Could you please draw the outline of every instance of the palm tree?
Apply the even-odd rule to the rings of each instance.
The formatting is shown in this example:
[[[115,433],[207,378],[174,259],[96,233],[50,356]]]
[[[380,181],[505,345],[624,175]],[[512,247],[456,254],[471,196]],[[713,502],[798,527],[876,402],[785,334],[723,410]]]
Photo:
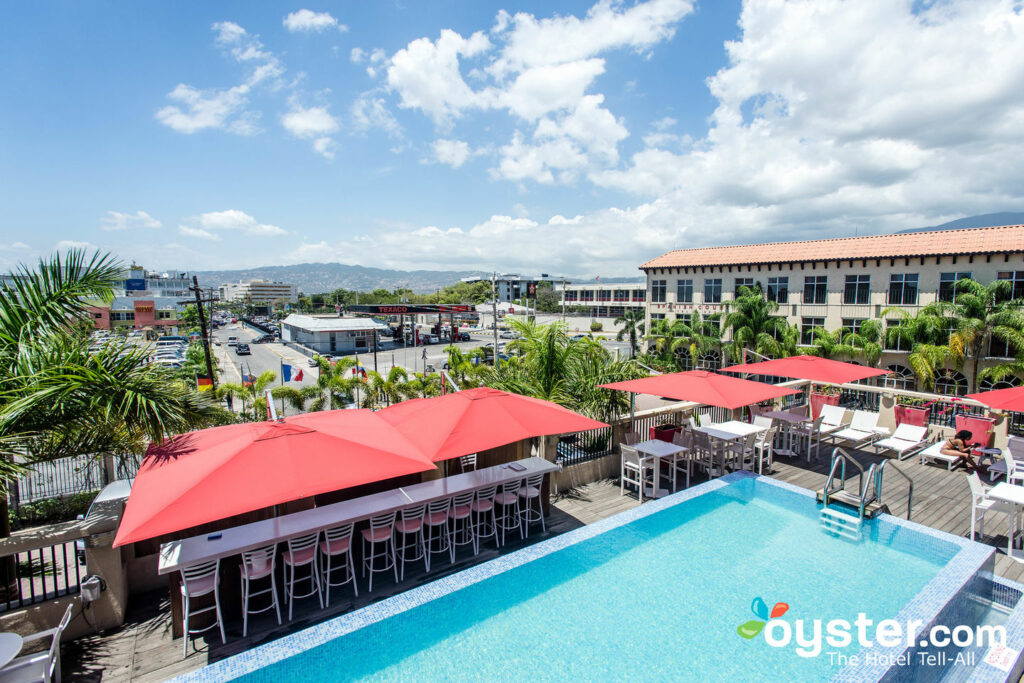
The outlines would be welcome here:
[[[242,405],[241,415],[245,421],[263,421],[268,419],[266,396],[266,392],[272,385],[276,378],[276,373],[271,370],[267,370],[257,376],[253,382],[233,383],[222,383],[217,390],[217,398],[221,400],[228,396],[241,401]]]
[[[362,376],[352,376],[351,370],[357,363],[352,357],[343,357],[332,363],[320,357],[316,357],[318,373],[316,383],[298,389],[286,386],[274,388],[272,394],[274,398],[283,399],[298,411],[308,410],[313,412],[338,409],[355,402],[355,393],[362,382]]]
[[[628,336],[631,352],[631,357],[635,357],[639,350],[638,337],[643,336],[645,329],[645,312],[641,309],[631,308],[626,310],[623,314],[615,319],[614,324],[622,326],[617,334],[616,339],[620,342],[624,337]]]
[[[362,400],[362,407],[371,408],[378,406],[382,403],[386,406],[400,402],[409,396],[409,390],[405,385],[408,379],[408,372],[400,366],[393,366],[385,376],[375,371],[369,371],[364,386],[364,392]]]
[[[705,354],[720,351],[723,347],[722,337],[723,329],[719,313],[703,318],[700,313],[694,311],[688,320],[680,318],[673,322],[669,329],[670,340],[668,346],[672,356],[679,367],[678,358],[682,353],[688,355],[694,364]]]
[[[882,322],[876,319],[870,319],[862,322],[856,332],[851,330],[844,332],[838,354],[850,357],[863,356],[866,364],[870,367],[876,367],[883,351],[881,342],[882,338]]]
[[[1005,343],[1013,355],[1024,354],[1024,300],[1012,300],[1012,283],[1006,280],[996,280],[986,285],[967,278],[957,282],[953,303],[940,302],[939,307],[942,312],[951,314],[955,322],[955,329],[949,336],[949,347],[954,358],[972,359],[971,390],[976,392],[979,380],[979,362],[994,338]]]
[[[484,353],[481,349],[475,349],[465,354],[458,346],[451,345],[445,348],[448,358],[448,367],[446,371],[453,381],[457,383],[460,388],[466,388],[472,386],[479,386],[481,373],[483,367],[482,360]]]
[[[824,327],[815,327],[812,331],[811,347],[808,351],[809,354],[825,358],[830,358],[834,355],[841,352],[842,348],[843,330],[836,330],[830,333]]]
[[[733,337],[730,349],[734,362],[743,362],[745,350],[749,348],[761,355],[781,357],[783,349],[779,341],[782,331],[790,326],[785,318],[776,315],[780,304],[768,300],[760,289],[743,286],[724,320],[724,327],[732,329]]]
[[[437,373],[422,373],[415,376],[405,384],[404,390],[407,397],[418,397],[427,398],[441,395],[441,376]]]
[[[886,329],[884,336],[887,348],[909,348],[907,362],[924,388],[929,389],[933,387],[936,378],[942,369],[950,363],[960,366],[963,357],[958,357],[949,346],[951,318],[945,314],[944,304],[933,303],[925,306],[912,315],[905,310],[893,307],[882,311],[883,317],[892,314],[898,315],[899,323]]]

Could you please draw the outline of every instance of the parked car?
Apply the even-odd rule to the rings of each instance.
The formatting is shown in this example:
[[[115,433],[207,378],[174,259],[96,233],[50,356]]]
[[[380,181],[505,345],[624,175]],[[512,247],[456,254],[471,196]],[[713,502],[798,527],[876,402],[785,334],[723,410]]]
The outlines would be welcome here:
[[[594,337],[590,334],[578,334],[571,337],[571,340],[575,341],[587,338],[592,338]]]
[[[250,345],[246,343],[237,343],[235,349],[236,354],[240,356],[243,355],[251,355]]]
[[[471,338],[469,332],[459,332],[457,336],[457,341],[471,341]]]
[[[260,336],[253,340],[253,343],[261,344],[264,343],[268,343],[277,341],[275,335],[271,334],[265,334]]]
[[[229,346],[233,346],[237,344],[238,342],[238,337],[236,336],[229,336],[227,340],[227,345]]]

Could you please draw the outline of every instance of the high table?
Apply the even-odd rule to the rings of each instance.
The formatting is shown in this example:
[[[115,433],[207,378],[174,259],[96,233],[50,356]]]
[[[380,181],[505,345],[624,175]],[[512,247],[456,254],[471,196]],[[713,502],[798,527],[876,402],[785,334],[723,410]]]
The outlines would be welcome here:
[[[987,495],[993,499],[1007,503],[1012,506],[1012,512],[1008,525],[1008,535],[1007,556],[1019,562],[1024,561],[1024,557],[1016,556],[1013,551],[1014,538],[1017,531],[1017,519],[1018,507],[1024,506],[1024,487],[1003,482],[990,489]]]
[[[655,439],[634,444],[633,447],[647,458],[655,460],[655,479],[653,487],[644,487],[644,494],[651,498],[656,498],[668,495],[669,491],[659,486],[661,473],[661,458],[670,457],[682,452],[687,449],[674,443]],[[672,478],[673,488],[676,486],[675,467],[673,466],[673,474]]]
[[[735,420],[732,420],[724,422],[707,425],[701,427],[697,427],[697,431],[701,431],[711,437],[724,441],[733,441],[749,436],[749,435],[767,431],[765,427]],[[724,471],[725,463],[723,458],[722,471]],[[710,469],[714,469],[714,464],[712,461]]]
[[[561,466],[538,456],[416,484],[222,530],[213,534],[206,534],[161,544],[158,575],[170,574],[173,581],[183,567],[239,555],[243,552],[283,542],[293,538],[343,524],[364,521],[371,517],[396,511],[409,506],[424,504],[491,486],[497,486],[533,475],[550,473],[561,470]],[[172,584],[171,593],[174,636],[180,635],[181,620],[180,597],[176,587]],[[520,465],[521,471],[512,468]]]
[[[0,669],[10,663],[21,650],[23,646],[23,637],[15,633],[4,632],[0,634]]]
[[[799,454],[794,450],[794,442],[793,425],[798,425],[813,421],[810,417],[797,413],[785,411],[769,411],[761,414],[764,416],[786,423],[788,426],[786,430],[787,439],[785,448],[776,449],[774,453],[788,457],[798,457]],[[807,456],[809,462],[810,459],[810,444],[808,444],[808,451]]]

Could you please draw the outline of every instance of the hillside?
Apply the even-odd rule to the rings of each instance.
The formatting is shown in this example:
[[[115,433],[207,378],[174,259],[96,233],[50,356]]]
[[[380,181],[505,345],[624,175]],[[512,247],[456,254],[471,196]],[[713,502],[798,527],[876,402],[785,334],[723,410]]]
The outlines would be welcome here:
[[[1000,212],[966,217],[935,226],[916,228],[899,231],[897,234],[960,229],[1024,224],[1024,212]]]
[[[487,274],[482,271],[438,271],[422,270],[410,271],[392,270],[336,263],[306,263],[286,266],[270,266],[236,270],[202,271],[196,272],[203,287],[215,287],[227,282],[255,279],[264,279],[296,284],[301,292],[308,294],[329,292],[338,288],[365,291],[381,288],[388,289],[405,288],[417,293],[429,293],[466,277]]]

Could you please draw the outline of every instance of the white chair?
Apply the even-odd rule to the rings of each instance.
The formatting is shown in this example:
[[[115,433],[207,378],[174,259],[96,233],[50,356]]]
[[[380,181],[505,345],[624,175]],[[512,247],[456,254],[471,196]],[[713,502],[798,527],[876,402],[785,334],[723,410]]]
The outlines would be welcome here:
[[[678,432],[673,435],[673,444],[685,449],[680,452],[671,456],[668,461],[673,475],[673,487],[675,488],[676,477],[679,472],[684,472],[686,476],[686,488],[689,488],[692,469],[692,431],[688,430],[684,432]]]
[[[1008,437],[1006,447],[1003,451],[1008,451],[1011,456],[1016,462],[1017,469],[1024,468],[1024,439],[1012,435]],[[1007,471],[1007,465],[1004,459],[1000,458],[990,464],[988,471],[990,481],[994,481],[999,476],[1005,475]]]
[[[820,457],[820,430],[823,420],[822,416],[820,415],[810,423],[794,424],[792,428],[793,433],[801,444],[800,448],[806,447],[807,461],[810,462],[811,457],[812,443],[814,450],[814,456],[816,459]]]
[[[927,441],[927,434],[928,428],[924,426],[919,426],[902,423],[896,429],[891,437],[877,441],[872,444],[876,455],[883,451],[895,451],[898,459],[902,460],[915,454],[924,447]]]
[[[836,442],[841,441],[849,442],[856,447],[869,444],[880,436],[878,424],[879,414],[872,412],[855,410],[849,427],[835,432],[830,435]]]
[[[302,599],[316,595],[321,609],[324,607],[323,596],[321,589],[317,555],[319,531],[287,540],[286,549],[282,556],[285,582],[285,598],[289,608],[288,619],[292,620],[294,602],[298,599]],[[296,570],[302,567],[309,567],[310,591],[303,594],[295,594],[295,584],[306,579],[296,577]]]
[[[843,428],[844,424],[843,420],[847,409],[836,405],[823,405],[819,414],[822,419],[820,430],[822,435],[829,435]]]
[[[354,530],[354,523],[349,523],[324,530],[324,537],[319,544],[320,551],[324,558],[322,569],[322,583],[325,593],[324,604],[329,607],[330,587],[338,587],[351,583],[354,591],[355,596],[359,596],[354,565],[352,542]],[[332,573],[338,570],[344,570],[343,578],[336,582],[332,582]],[[337,559],[338,565],[334,564]]]
[[[1024,463],[1018,462],[1010,453],[1008,449],[1005,449],[1002,454],[1003,461],[1006,467],[1006,481],[1011,484],[1024,484]]]
[[[243,615],[243,637],[247,636],[248,615],[253,614],[258,614],[275,609],[278,624],[281,625],[281,617],[276,586],[275,570],[276,552],[276,544],[265,547],[243,552],[240,567],[242,603]],[[263,595],[270,595],[270,602],[267,606],[257,609],[250,609],[250,600]],[[252,583],[265,578],[269,578],[269,587],[256,591],[252,591]]]
[[[187,657],[188,651],[189,636],[198,634],[218,626],[223,643],[226,643],[223,621],[219,599],[219,569],[220,559],[181,568],[182,579],[181,592],[183,603],[183,657]],[[196,629],[189,629],[190,618],[206,612],[214,612],[215,616],[214,622],[208,626]],[[213,594],[213,605],[204,608],[192,610],[192,600]]]
[[[634,445],[640,442],[641,438],[639,433],[634,431],[630,431],[625,434],[626,444],[629,445]]]
[[[472,505],[475,499],[475,491],[453,496],[451,510],[449,514],[449,520],[451,527],[451,536],[450,541],[453,547],[468,545],[472,547],[474,555],[478,555],[478,550],[472,515]]]
[[[494,496],[496,525],[501,534],[501,544],[505,545],[506,532],[518,530],[522,541],[525,537],[521,518],[519,491],[523,482],[519,479],[501,484],[501,491]]]
[[[753,471],[754,449],[754,444],[757,437],[757,433],[752,433],[728,442],[725,447],[726,453],[732,460],[734,470],[746,470],[746,464],[749,460]]]
[[[452,502],[451,497],[428,503],[427,513],[424,518],[426,563],[427,571],[430,571],[430,564],[433,554],[444,553],[449,554],[450,562],[454,563],[454,550],[452,546],[448,521]]]
[[[542,504],[541,494],[544,474],[536,474],[528,477],[519,492],[522,519],[525,535],[529,535],[529,525],[539,521],[542,527],[542,532],[546,532],[546,528]]]
[[[928,461],[937,462],[945,462],[947,465],[947,470],[951,470],[954,463],[958,460],[958,456],[954,455],[945,454],[941,452],[947,440],[943,438],[940,442],[935,443],[920,451],[919,455],[922,466]]]
[[[1013,506],[1006,502],[993,499],[988,496],[989,488],[984,485],[976,473],[970,473],[967,478],[972,498],[971,521],[971,540],[976,539],[975,530],[983,536],[984,532],[984,517],[989,512],[997,512],[1009,514],[1013,514]],[[1011,529],[1016,527],[1012,524]]]
[[[697,422],[694,417],[692,413],[687,417],[688,426],[692,430],[697,430],[698,426]]]
[[[702,413],[697,416],[698,423],[701,427],[705,427],[710,426],[713,422],[712,417],[710,413]]]
[[[72,605],[69,604],[57,627],[23,637],[23,645],[49,637],[51,641],[48,650],[18,657],[13,660],[0,671],[0,681],[25,682],[60,683],[61,679],[60,652],[60,643],[62,635],[72,617]]]
[[[767,471],[770,473],[772,469],[773,458],[774,428],[771,428],[759,434],[757,439],[754,444],[753,451],[754,464],[756,464],[758,474],[764,474],[764,464],[767,463]]]
[[[400,566],[399,571],[399,580],[404,581],[404,569],[407,561],[424,560],[426,570],[429,571],[429,563],[427,559],[424,524],[426,505],[417,505],[401,509],[394,527],[394,539],[396,559]]]
[[[385,572],[393,568],[396,584],[399,580],[393,533],[397,513],[392,512],[371,517],[369,527],[362,530],[362,568],[364,577],[369,570],[369,579],[368,590],[372,592],[373,573],[378,572]],[[378,559],[383,560],[381,568],[376,566]]]
[[[647,482],[647,475],[651,474],[651,486],[654,487],[654,480],[657,475],[654,471],[654,467],[650,459],[641,458],[636,448],[620,443],[621,460],[620,471],[620,496],[625,494],[625,485],[637,485],[639,502],[643,503],[643,489]]]
[[[771,428],[773,425],[773,418],[762,415],[755,415],[752,422],[754,426],[766,428]]]
[[[487,538],[494,538],[496,547],[501,547],[497,529],[494,500],[497,490],[495,485],[477,490],[474,501],[471,505],[473,514],[474,535],[477,543],[476,550],[479,550],[480,541]]]
[[[466,472],[475,471],[477,467],[477,454],[473,453],[459,457],[461,472]]]

